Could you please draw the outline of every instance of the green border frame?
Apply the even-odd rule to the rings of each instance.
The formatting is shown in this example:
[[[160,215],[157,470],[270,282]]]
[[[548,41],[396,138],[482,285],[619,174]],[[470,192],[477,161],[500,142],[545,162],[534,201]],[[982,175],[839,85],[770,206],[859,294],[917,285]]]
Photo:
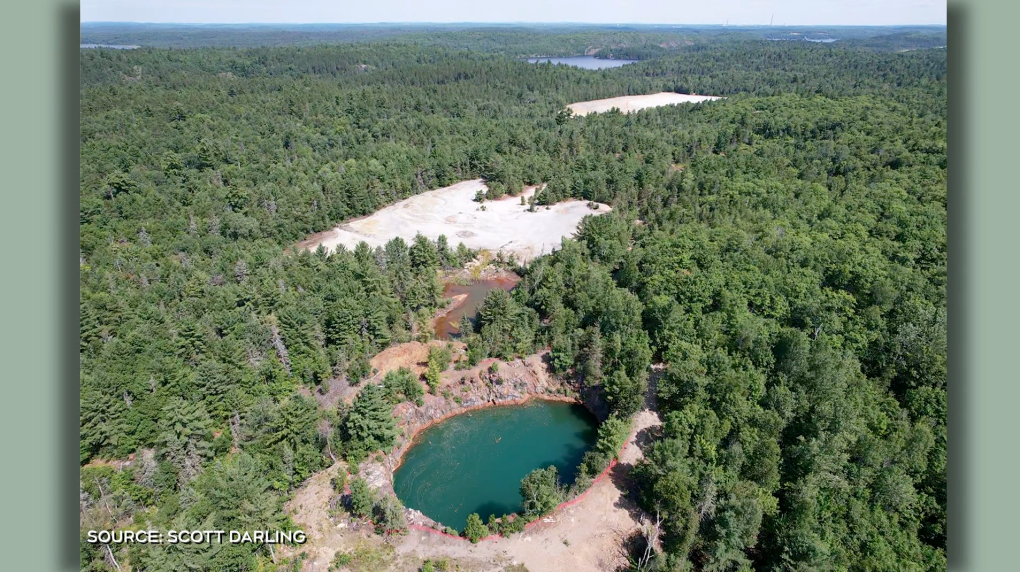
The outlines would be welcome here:
[[[969,0],[949,2],[949,214],[949,469],[949,566],[951,570],[1017,570],[1016,546],[1018,503],[1016,480],[1020,464],[1014,439],[1018,432],[1016,407],[1020,396],[1020,384],[1012,382],[1018,312],[1013,290],[1018,278],[1015,250],[1020,242],[1013,216],[1020,202],[1009,172],[1016,162],[1016,135],[1020,133],[1013,95],[1020,85],[1015,62],[1016,48],[1009,45],[1016,37],[1019,8],[1016,3]]]
[[[78,3],[56,0],[39,0],[5,6],[0,44],[5,86],[0,92],[0,170],[3,174],[0,239],[6,247],[1,281],[0,354],[3,363],[0,426],[4,440],[3,486],[0,491],[4,551],[0,567],[9,570],[64,570],[77,568],[77,510],[72,500],[77,491],[77,270],[77,195]],[[1020,314],[1013,292],[1019,273],[1016,268],[1018,195],[1009,170],[1015,165],[1020,129],[1017,113],[1016,32],[1020,5],[990,0],[949,1],[950,69],[949,203],[950,297],[950,570],[1016,570],[1015,550],[1020,504],[1015,490],[1020,464],[1015,443],[1020,392],[1013,362]]]
[[[0,52],[3,58],[4,87],[0,92],[0,170],[3,174],[0,240],[6,245],[0,287],[0,349],[2,390],[0,420],[5,468],[0,496],[0,535],[5,549],[0,568],[11,570],[65,570],[78,568],[77,526],[77,459],[78,376],[77,367],[78,279],[75,264],[78,247],[78,44],[79,8],[77,2],[42,0],[5,6],[0,33]]]

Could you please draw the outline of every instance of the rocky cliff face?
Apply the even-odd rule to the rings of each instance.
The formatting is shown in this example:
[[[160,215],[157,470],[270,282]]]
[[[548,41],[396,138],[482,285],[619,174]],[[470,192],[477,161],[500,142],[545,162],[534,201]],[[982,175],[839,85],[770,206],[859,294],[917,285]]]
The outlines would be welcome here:
[[[437,395],[427,394],[421,407],[406,401],[395,407],[393,414],[397,419],[401,434],[394,449],[384,456],[362,464],[360,473],[373,487],[392,493],[392,473],[399,465],[401,457],[413,443],[414,436],[431,425],[461,413],[489,406],[521,404],[531,398],[537,398],[576,402],[580,401],[576,392],[565,383],[549,374],[545,362],[547,351],[507,363],[490,358],[469,369],[459,371],[451,369],[442,374],[442,381]],[[497,363],[497,371],[490,371],[490,365]]]
[[[540,375],[536,369],[545,367],[536,355],[527,359],[538,364],[519,361],[501,365],[500,370],[492,374],[485,370],[453,373],[462,373],[462,377],[452,382],[444,381],[440,393],[445,392],[450,397],[427,395],[421,408],[406,402],[395,408],[394,413],[400,420],[397,424],[403,429],[403,438],[398,441],[397,449],[389,457],[398,459],[411,444],[414,436],[422,430],[435,423],[454,415],[470,410],[489,406],[519,404],[532,397],[570,401],[578,401],[573,391],[560,381]]]

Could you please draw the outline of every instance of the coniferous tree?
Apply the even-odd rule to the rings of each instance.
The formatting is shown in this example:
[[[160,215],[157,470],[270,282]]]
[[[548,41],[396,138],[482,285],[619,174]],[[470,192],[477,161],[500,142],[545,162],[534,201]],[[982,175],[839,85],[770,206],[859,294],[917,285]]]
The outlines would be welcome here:
[[[363,388],[354,402],[344,421],[343,426],[347,441],[352,450],[358,450],[366,453],[381,450],[386,450],[393,446],[397,433],[396,425],[389,405],[385,398],[384,388],[378,384],[368,384]]]
[[[364,479],[360,478],[356,478],[351,481],[350,489],[351,491],[351,509],[353,514],[359,517],[364,518],[370,516],[377,501],[377,497],[376,492],[372,490]]]

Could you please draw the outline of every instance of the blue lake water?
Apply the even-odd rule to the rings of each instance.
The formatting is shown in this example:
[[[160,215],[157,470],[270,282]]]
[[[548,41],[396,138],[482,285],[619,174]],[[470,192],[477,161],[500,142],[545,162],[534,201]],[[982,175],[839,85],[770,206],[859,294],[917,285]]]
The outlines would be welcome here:
[[[620,67],[627,64],[634,63],[639,60],[611,59],[601,59],[590,56],[577,56],[575,57],[559,57],[527,58],[528,63],[537,63],[550,62],[554,64],[565,64],[585,69],[593,70]]]
[[[119,49],[135,49],[141,47],[136,45],[118,45],[96,44],[87,43],[85,44],[80,44],[80,49],[92,49],[96,48]]]
[[[797,37],[793,38],[785,37],[780,38],[764,38],[768,41],[804,41],[816,43],[833,43],[839,40],[836,38],[830,38],[814,39],[803,37]]]

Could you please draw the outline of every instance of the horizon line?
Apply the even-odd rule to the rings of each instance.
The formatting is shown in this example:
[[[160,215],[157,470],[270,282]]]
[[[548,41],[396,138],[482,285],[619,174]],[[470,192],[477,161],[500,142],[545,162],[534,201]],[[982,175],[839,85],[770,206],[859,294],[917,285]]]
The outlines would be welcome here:
[[[93,21],[80,21],[80,24],[144,24],[190,26],[275,26],[352,25],[471,25],[517,25],[521,24],[534,25],[578,25],[601,26],[702,26],[725,27],[758,27],[762,28],[779,27],[817,26],[871,28],[898,27],[947,27],[947,23],[939,24],[900,23],[896,24],[835,24],[823,23],[801,24],[734,24],[730,25],[722,23],[659,23],[637,22],[617,22],[611,23],[570,21],[554,22],[532,21],[461,21],[439,22],[416,21],[406,22],[242,22],[170,22],[116,21],[97,20]]]

